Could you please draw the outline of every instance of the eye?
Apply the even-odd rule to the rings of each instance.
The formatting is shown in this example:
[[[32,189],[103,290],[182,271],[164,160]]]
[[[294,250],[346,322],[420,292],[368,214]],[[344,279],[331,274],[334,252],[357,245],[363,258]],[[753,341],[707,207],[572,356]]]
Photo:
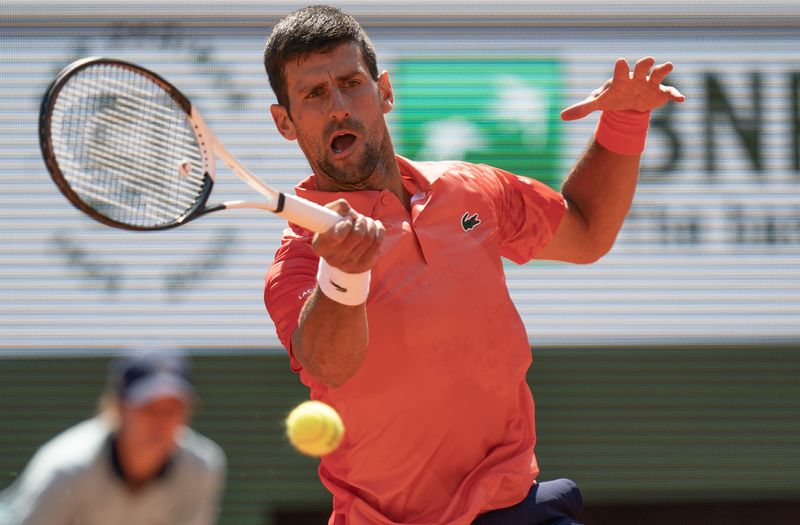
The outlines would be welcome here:
[[[321,87],[318,87],[311,89],[306,96],[306,98],[315,98],[324,94],[324,89]]]
[[[354,79],[350,79],[345,82],[345,86],[351,88],[357,87],[361,84],[358,80]]]

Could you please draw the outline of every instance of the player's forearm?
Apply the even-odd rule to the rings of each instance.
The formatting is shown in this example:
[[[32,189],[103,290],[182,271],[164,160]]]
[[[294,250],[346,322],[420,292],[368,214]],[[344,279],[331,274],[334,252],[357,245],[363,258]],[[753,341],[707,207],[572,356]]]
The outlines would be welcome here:
[[[292,337],[292,354],[310,374],[327,386],[336,387],[343,385],[358,369],[363,361],[368,341],[368,328],[365,304],[353,306],[343,305],[328,298],[317,287],[307,301],[301,313],[299,324]]]
[[[583,219],[585,230],[584,254],[588,260],[595,260],[606,254],[611,248],[630,208],[635,190],[638,176],[640,155],[627,155],[611,152],[593,140],[563,184],[562,193],[571,206],[578,210]]]

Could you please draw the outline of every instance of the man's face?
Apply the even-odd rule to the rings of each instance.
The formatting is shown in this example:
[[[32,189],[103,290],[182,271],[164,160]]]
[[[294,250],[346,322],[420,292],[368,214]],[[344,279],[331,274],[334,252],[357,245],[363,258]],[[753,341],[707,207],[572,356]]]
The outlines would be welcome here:
[[[145,471],[149,467],[157,469],[169,458],[176,448],[176,440],[182,427],[188,423],[190,408],[186,401],[173,397],[162,397],[140,406],[131,406],[123,403],[120,408],[121,423],[120,431],[125,434],[124,438],[131,447],[136,450],[137,458]]]
[[[313,52],[287,63],[284,68],[290,111],[276,104],[271,107],[273,117],[279,130],[285,138],[298,141],[315,174],[325,179],[338,189],[360,189],[365,181],[374,173],[387,145],[391,148],[384,116],[393,106],[393,96],[387,73],[383,72],[377,81],[373,80],[365,63],[360,45],[349,41],[324,52]]]

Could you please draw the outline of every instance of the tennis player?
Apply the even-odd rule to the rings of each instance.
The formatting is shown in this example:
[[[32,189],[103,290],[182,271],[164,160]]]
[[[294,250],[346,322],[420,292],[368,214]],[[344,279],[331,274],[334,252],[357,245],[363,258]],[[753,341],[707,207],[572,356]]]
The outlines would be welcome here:
[[[14,484],[0,495],[0,522],[4,525],[141,525],[145,524],[210,525],[216,522],[226,467],[225,454],[214,442],[186,427],[195,401],[195,394],[185,357],[163,352],[135,352],[112,362],[109,373],[108,389],[102,400],[103,410],[99,415],[62,432],[39,449]]]
[[[584,100],[562,112],[562,119],[571,120],[602,110],[595,135],[558,193],[538,182],[489,166],[455,162],[420,162],[396,156],[385,119],[395,102],[388,71],[378,71],[374,48],[354,18],[333,7],[314,6],[291,13],[274,27],[265,49],[265,66],[278,103],[270,107],[276,127],[286,139],[297,141],[313,172],[295,188],[300,196],[329,206],[347,218],[326,233],[314,235],[295,226],[287,230],[266,277],[265,301],[280,338],[290,353],[291,367],[310,390],[310,397],[329,403],[340,412],[347,430],[341,447],[321,460],[318,476],[334,497],[330,525],[434,524],[439,525],[500,525],[577,524],[581,505],[580,491],[567,479],[537,483],[533,398],[525,377],[532,357],[526,330],[509,296],[501,258],[521,264],[536,258],[591,264],[611,249],[632,200],[651,110],[684,97],[676,90],[660,83],[673,67],[644,57],[631,70],[625,60],[617,61],[612,79]]]

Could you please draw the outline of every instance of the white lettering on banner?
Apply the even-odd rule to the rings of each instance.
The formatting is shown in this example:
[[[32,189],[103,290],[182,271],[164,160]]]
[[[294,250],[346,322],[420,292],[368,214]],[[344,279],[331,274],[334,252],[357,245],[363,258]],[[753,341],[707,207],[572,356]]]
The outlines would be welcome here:
[[[658,150],[655,163],[646,155],[643,161],[641,182],[633,207],[627,219],[621,242],[650,243],[710,251],[730,249],[738,245],[742,249],[761,246],[777,249],[800,246],[800,153],[800,66],[787,65],[786,70],[763,72],[758,70],[740,71],[731,76],[702,70],[695,77],[698,85],[694,86],[697,110],[682,114],[680,106],[670,105],[654,113],[651,129],[651,142]],[[680,131],[687,127],[702,135],[702,149],[685,134]],[[769,97],[769,106],[780,110],[766,108],[766,90],[775,91],[780,98]],[[694,160],[693,170],[686,168],[686,160]],[[737,88],[725,86],[730,79]]]

